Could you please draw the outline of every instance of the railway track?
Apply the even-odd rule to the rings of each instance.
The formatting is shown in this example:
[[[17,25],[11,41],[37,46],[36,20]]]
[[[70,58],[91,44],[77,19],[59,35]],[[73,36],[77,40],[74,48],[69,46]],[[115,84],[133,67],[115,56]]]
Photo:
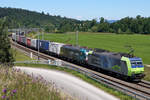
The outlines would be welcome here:
[[[146,88],[149,88],[150,90],[150,82],[148,82],[144,80],[143,80],[139,83],[137,84],[140,85]]]
[[[11,43],[11,44],[16,47],[25,51],[26,52],[32,52],[34,54],[32,55],[38,56],[46,60],[50,59],[55,60],[56,58],[49,56],[45,54],[39,52],[39,56],[37,52],[38,51],[33,50],[18,44],[13,42],[12,40]]]
[[[95,72],[95,71],[84,68],[79,68],[86,72],[89,72],[93,74],[89,75],[95,80],[99,81],[100,79],[100,83],[101,82],[108,85],[108,86],[113,87],[116,89],[116,88],[121,91],[127,93],[127,94],[132,96],[139,99],[150,100],[150,87],[149,89],[150,84],[146,81],[143,81],[143,80],[139,83],[132,83],[121,80],[115,78],[101,73]],[[122,89],[123,88],[125,89]],[[135,96],[136,94],[136,97]]]
[[[64,61],[62,61],[63,66],[68,66],[68,68],[72,68],[70,69],[76,70],[82,73],[87,75],[91,78],[97,81],[107,85],[118,90],[123,92],[131,96],[137,98],[135,99],[150,100],[150,82],[143,80],[141,82],[137,83],[133,83],[127,82],[123,80],[118,79],[104,74],[103,73],[99,73],[90,69],[85,68],[68,62]],[[38,55],[37,51],[27,48],[12,41],[11,40],[12,45],[17,47],[18,48],[22,49],[27,52],[32,52],[34,56],[35,55],[38,56]],[[59,58],[52,57],[48,55],[41,53],[39,53],[39,56],[44,59],[49,60],[47,59],[55,60]]]

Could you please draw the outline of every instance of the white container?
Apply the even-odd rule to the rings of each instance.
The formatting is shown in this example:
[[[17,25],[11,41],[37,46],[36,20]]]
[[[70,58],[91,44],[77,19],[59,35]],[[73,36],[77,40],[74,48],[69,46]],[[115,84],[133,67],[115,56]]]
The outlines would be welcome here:
[[[60,54],[60,50],[61,48],[64,44],[63,43],[51,42],[49,46],[49,51],[58,55]]]
[[[36,45],[37,39],[31,39],[31,47],[36,48]]]
[[[16,40],[16,33],[12,33],[12,38],[15,42]]]

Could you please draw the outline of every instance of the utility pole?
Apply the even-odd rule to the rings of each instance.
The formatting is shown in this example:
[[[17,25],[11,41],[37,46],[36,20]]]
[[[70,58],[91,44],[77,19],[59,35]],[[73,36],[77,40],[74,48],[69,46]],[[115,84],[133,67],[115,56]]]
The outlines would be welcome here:
[[[44,40],[44,33],[42,29],[42,40]]]
[[[38,61],[39,59],[39,31],[38,34],[38,42],[37,40],[38,44]]]

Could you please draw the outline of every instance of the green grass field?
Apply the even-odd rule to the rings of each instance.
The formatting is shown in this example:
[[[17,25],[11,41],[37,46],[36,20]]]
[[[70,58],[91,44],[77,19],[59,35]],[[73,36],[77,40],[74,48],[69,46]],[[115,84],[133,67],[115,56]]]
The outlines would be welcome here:
[[[150,36],[148,35],[126,35],[128,34],[120,35],[114,34],[96,33],[79,33],[79,45],[82,46],[86,46],[90,48],[100,48],[108,50],[115,52],[129,52],[129,49],[124,46],[128,45],[132,46],[135,50],[134,54],[138,57],[141,57],[143,60],[145,65],[146,64],[150,64]],[[47,40],[58,42],[66,43],[70,44],[74,44],[76,43],[75,39],[76,37],[75,33],[68,33],[64,34],[44,34],[44,39]],[[42,36],[39,37],[42,38]],[[37,39],[37,36],[36,37]]]
[[[28,56],[18,50],[13,48],[12,51],[13,49],[13,55],[15,59],[15,61],[21,61],[32,60],[34,59],[32,59]]]

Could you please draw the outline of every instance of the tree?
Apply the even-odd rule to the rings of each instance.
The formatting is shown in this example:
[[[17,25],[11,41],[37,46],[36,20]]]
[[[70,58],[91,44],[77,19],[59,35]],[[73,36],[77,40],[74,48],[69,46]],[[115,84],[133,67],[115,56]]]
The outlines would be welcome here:
[[[8,34],[8,30],[7,32],[8,28],[7,27],[8,23],[5,17],[4,19],[0,19],[0,63],[3,64],[8,64],[6,65],[11,64],[11,66],[13,61],[14,61],[13,55],[11,51],[10,40],[9,42]]]
[[[93,19],[91,22],[90,28],[91,27],[92,27],[96,25],[97,24],[96,19]]]
[[[51,32],[54,32],[55,30],[55,26],[52,24],[48,24],[50,25],[46,25],[44,28],[45,32],[49,32],[47,33]]]
[[[130,34],[132,33],[129,28],[128,28],[125,33],[129,33],[127,34],[131,33]]]
[[[92,32],[97,32],[98,28],[96,25],[91,28]]]
[[[109,32],[109,23],[107,22],[103,22],[98,25],[98,30],[97,28],[98,32]]]
[[[44,15],[45,15],[44,11],[43,10],[41,14]]]
[[[105,22],[105,20],[102,16],[100,19],[100,22],[101,24]]]
[[[122,32],[121,28],[119,28],[117,33],[120,34]]]

